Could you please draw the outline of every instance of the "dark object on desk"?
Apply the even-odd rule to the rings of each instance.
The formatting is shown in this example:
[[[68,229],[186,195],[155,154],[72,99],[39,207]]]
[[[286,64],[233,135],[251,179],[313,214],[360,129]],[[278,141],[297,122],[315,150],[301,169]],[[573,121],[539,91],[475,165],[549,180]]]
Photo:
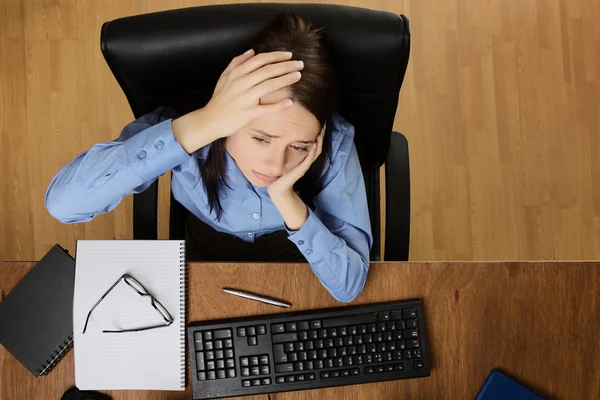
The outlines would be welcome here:
[[[544,399],[518,383],[504,375],[497,370],[493,370],[490,374],[477,396],[475,400],[503,400],[508,399],[531,400],[542,400]]]
[[[280,12],[289,11],[307,18],[316,26],[324,28],[341,86],[338,113],[355,126],[355,142],[364,177],[374,242],[370,256],[371,260],[381,260],[380,243],[385,240],[385,260],[408,260],[410,225],[410,184],[408,142],[402,134],[392,131],[400,91],[409,59],[410,45],[409,21],[404,15],[362,8],[328,4],[272,4],[235,4],[194,7],[123,18],[104,23],[101,33],[101,49],[107,63],[126,96],[136,118],[165,105],[183,114],[205,106],[211,97],[219,77],[232,58],[246,51],[258,31]],[[142,193],[134,195],[134,239],[157,239],[158,180]],[[171,194],[170,219],[170,239],[184,239],[187,211]],[[386,165],[386,238],[380,238],[380,167]]]
[[[91,391],[81,391],[76,387],[72,387],[63,394],[60,400],[113,400],[110,396],[99,392]]]
[[[298,390],[430,376],[430,369],[421,300],[408,300],[383,303],[308,311],[193,323],[187,328],[194,399],[203,399]]]
[[[0,304],[0,343],[35,376],[46,375],[72,346],[73,299],[75,264],[73,258],[63,249],[56,244],[33,268]]]

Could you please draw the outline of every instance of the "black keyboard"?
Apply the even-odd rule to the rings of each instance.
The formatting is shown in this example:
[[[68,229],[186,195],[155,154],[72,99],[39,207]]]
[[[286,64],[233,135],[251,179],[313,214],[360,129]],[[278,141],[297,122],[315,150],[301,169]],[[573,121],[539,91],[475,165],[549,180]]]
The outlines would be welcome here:
[[[188,325],[188,334],[194,399],[216,398],[308,389],[430,376],[430,371],[421,300],[409,300],[291,313],[284,313],[233,319],[193,323]]]

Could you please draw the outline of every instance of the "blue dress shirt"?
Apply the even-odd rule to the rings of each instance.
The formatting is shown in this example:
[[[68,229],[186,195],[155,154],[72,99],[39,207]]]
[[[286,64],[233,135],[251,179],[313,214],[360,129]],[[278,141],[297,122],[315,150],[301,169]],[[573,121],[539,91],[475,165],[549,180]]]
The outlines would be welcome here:
[[[56,174],[46,192],[45,203],[50,214],[61,222],[74,223],[89,221],[95,217],[113,210],[125,196],[143,191],[161,175],[172,169],[171,189],[175,198],[192,213],[215,230],[231,234],[250,242],[262,235],[286,228],[284,221],[269,196],[266,188],[252,186],[226,151],[225,164],[230,188],[224,187],[220,193],[223,216],[216,222],[216,210],[210,213],[196,158],[206,158],[210,144],[189,156],[175,139],[171,127],[172,118],[160,117],[165,109],[161,107],[127,125],[116,140],[95,145],[87,151],[80,154]],[[342,302],[352,301],[364,287],[369,267],[369,252],[372,245],[372,236],[363,177],[354,143],[354,127],[338,115],[334,115],[332,134],[332,163],[324,181],[324,188],[314,199],[315,211],[309,210],[308,219],[298,231],[287,231],[290,239],[304,256],[320,281],[333,297]]]

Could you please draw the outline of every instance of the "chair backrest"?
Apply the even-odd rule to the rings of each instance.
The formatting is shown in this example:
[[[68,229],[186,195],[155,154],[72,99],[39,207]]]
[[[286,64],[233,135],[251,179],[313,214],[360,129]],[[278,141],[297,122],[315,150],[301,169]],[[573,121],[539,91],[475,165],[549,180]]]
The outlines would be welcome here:
[[[206,6],[166,11],[124,18],[107,22],[102,26],[101,41],[102,53],[126,96],[135,116],[139,117],[161,105],[169,106],[183,113],[202,107],[209,101],[219,76],[233,57],[247,50],[251,41],[263,26],[282,11],[290,11],[307,18],[316,26],[324,27],[340,82],[340,105],[337,111],[355,127],[356,136],[355,140],[366,184],[374,238],[374,248],[379,246],[379,180],[378,169],[386,160],[400,89],[409,59],[410,39],[408,20],[403,16],[386,12],[346,6],[322,4],[255,3]],[[154,209],[154,220],[136,227],[149,232],[136,237],[156,237],[156,209]],[[152,213],[150,209],[142,211],[148,204],[142,205],[135,211],[137,199],[134,203],[134,212]],[[156,197],[156,185],[150,192],[150,197]]]

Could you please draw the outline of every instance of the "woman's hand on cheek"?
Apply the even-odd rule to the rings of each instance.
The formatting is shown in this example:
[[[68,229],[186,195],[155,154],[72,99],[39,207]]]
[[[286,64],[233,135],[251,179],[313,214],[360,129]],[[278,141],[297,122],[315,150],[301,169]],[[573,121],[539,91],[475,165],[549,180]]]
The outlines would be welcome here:
[[[279,196],[285,196],[293,193],[293,186],[308,170],[315,160],[318,158],[322,151],[324,131],[325,131],[325,125],[317,137],[316,143],[311,146],[307,155],[303,161],[288,173],[286,173],[267,187],[268,192],[271,198]]]

